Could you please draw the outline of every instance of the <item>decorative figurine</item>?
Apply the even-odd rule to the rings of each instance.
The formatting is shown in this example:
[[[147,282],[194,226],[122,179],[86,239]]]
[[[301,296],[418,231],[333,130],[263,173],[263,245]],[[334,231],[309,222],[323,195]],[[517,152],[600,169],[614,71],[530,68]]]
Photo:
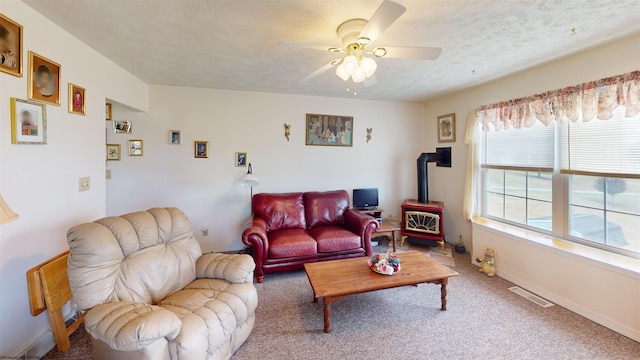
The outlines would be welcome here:
[[[284,127],[285,131],[284,135],[288,142],[290,139],[290,132],[291,124],[286,124],[285,122]]]
[[[481,263],[480,269],[479,271],[484,273],[491,277],[495,276],[495,251],[490,248],[485,248],[485,255],[483,259],[475,258],[476,262]]]
[[[373,128],[367,128],[366,131],[367,132],[366,139],[367,144],[371,139],[371,135]]]

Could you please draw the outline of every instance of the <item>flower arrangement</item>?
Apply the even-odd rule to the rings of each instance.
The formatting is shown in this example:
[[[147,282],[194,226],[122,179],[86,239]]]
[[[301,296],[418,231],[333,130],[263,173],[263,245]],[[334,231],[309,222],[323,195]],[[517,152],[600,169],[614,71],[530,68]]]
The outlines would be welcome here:
[[[368,260],[368,264],[371,269],[375,272],[386,275],[392,275],[400,271],[401,268],[400,263],[400,259],[394,254],[375,254]]]

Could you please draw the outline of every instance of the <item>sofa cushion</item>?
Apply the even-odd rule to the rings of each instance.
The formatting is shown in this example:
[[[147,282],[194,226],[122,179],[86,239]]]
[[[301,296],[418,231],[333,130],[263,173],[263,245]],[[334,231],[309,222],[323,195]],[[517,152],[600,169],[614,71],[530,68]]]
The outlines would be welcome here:
[[[349,207],[349,200],[348,193],[342,189],[337,191],[321,192],[310,192],[304,193],[304,206],[307,228],[311,229],[317,226],[328,225],[340,225],[344,224],[344,213]]]
[[[317,242],[310,236],[306,230],[302,229],[283,229],[269,233],[269,258],[283,258],[305,256],[317,254]]]
[[[267,231],[274,231],[282,229],[291,229],[295,228],[302,229],[306,229],[306,224],[305,220],[302,193],[284,193],[282,194],[256,194],[253,198],[252,204],[254,215],[264,219],[268,227]]]
[[[319,226],[315,227],[309,231],[310,235],[316,240],[319,253],[323,253],[340,251],[361,248],[361,237],[339,226],[333,225],[327,225],[325,226]]]

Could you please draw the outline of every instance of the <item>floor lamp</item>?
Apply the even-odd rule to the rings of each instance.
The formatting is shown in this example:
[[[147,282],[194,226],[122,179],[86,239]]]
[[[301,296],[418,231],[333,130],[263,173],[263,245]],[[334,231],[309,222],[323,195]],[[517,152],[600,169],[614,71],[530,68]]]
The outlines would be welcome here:
[[[242,176],[238,181],[238,185],[242,187],[250,187],[251,201],[251,212],[253,215],[253,209],[252,205],[253,201],[253,194],[252,190],[254,186],[258,186],[260,183],[259,179],[252,173],[252,167],[251,163],[249,163],[247,173]]]

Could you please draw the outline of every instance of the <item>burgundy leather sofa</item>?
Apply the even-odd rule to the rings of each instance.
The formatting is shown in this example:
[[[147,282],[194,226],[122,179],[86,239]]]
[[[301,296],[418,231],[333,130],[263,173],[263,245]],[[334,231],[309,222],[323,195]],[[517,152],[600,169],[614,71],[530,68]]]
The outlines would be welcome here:
[[[305,263],[354,257],[370,256],[372,252],[371,243],[371,234],[379,227],[374,218],[354,211],[349,208],[349,197],[345,190],[325,192],[287,193],[278,194],[272,193],[256,194],[253,198],[253,209],[254,215],[250,226],[243,231],[242,240],[245,245],[252,247],[256,268],[254,272],[258,282],[262,282],[266,273],[270,273],[302,269]]]

